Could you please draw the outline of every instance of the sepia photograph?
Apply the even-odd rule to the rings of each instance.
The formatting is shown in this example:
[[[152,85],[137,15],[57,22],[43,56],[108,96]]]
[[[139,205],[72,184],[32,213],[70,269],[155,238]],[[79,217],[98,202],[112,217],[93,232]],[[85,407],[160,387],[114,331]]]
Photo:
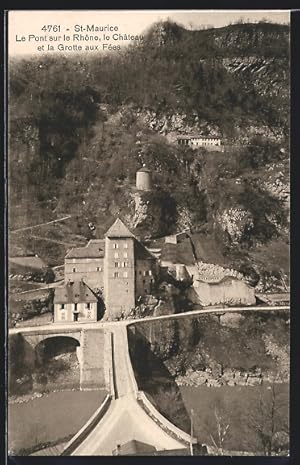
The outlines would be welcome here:
[[[8,109],[7,199],[8,209],[7,257],[8,302],[6,314],[8,324],[7,439],[8,456],[290,456],[290,10],[118,10],[10,10],[7,14],[8,53],[7,64]]]

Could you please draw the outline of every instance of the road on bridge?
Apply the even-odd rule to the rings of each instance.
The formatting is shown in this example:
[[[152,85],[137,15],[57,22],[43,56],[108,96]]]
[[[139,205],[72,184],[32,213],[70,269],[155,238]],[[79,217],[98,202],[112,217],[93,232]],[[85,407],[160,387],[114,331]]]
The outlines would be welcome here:
[[[112,324],[111,327],[113,334],[113,362],[116,399],[112,401],[111,405],[108,411],[88,436],[81,444],[78,448],[73,451],[72,455],[112,455],[112,451],[118,446],[134,439],[154,446],[158,450],[169,449],[182,449],[185,445],[171,437],[159,427],[141,407],[137,402],[135,393],[136,391],[136,385],[131,375],[133,374],[129,359],[126,324]]]
[[[138,319],[126,320],[119,322],[111,322],[109,321],[105,322],[101,321],[90,323],[70,322],[72,323],[54,323],[50,322],[44,325],[10,328],[9,333],[10,335],[14,334],[35,331],[41,331],[41,332],[55,329],[60,331],[67,330],[74,330],[74,326],[78,329],[87,329],[104,328],[114,326],[135,324],[139,322],[153,321],[157,320],[166,319],[183,318],[187,316],[198,316],[202,314],[215,313],[237,312],[258,311],[290,310],[290,305],[286,306],[265,306],[233,307],[219,308],[213,307],[197,310],[193,310],[186,312],[168,315],[148,317]]]
[[[254,311],[288,310],[290,306],[272,307],[266,307],[213,308],[172,315],[166,315],[158,317],[149,317],[138,320],[131,320],[116,322],[101,322],[86,324],[50,324],[39,327],[17,328],[9,330],[9,334],[37,332],[50,332],[55,330],[60,332],[74,330],[103,328],[113,333],[113,372],[115,396],[107,412],[80,445],[70,455],[112,455],[118,444],[123,444],[134,439],[152,445],[158,450],[166,450],[182,449],[183,444],[166,433],[142,408],[136,399],[137,387],[128,351],[127,326],[139,322],[152,321],[164,319],[179,318],[210,313],[216,313]]]

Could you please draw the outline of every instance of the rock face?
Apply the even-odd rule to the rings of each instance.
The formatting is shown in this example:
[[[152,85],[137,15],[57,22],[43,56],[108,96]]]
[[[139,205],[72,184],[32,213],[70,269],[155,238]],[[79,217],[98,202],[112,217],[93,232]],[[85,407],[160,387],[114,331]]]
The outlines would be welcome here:
[[[220,316],[220,324],[223,326],[233,328],[238,328],[243,320],[245,319],[245,316],[239,313],[224,313],[226,314]]]
[[[228,276],[234,277],[238,279],[243,279],[243,275],[235,270],[223,267],[219,265],[215,264],[202,262],[200,261],[195,268],[195,272],[194,273],[200,280],[205,281],[211,282],[215,281],[217,282],[224,278]]]
[[[222,212],[217,214],[217,221],[221,227],[223,231],[228,234],[232,243],[235,244],[239,243],[243,238],[245,234],[249,232],[254,226],[253,218],[250,212],[241,208],[231,208],[225,210]]]
[[[244,314],[236,312],[227,312],[222,315],[202,315],[195,317],[186,317],[179,320],[162,320],[135,324],[135,337],[138,336],[144,341],[145,347],[151,348],[152,355],[145,358],[138,352],[137,362],[144,371],[145,376],[158,368],[156,367],[159,360],[178,385],[195,386],[205,385],[215,387],[224,385],[233,386],[255,386],[264,383],[285,383],[289,381],[289,349],[285,342],[289,335],[289,313],[281,310],[274,312],[248,312]]]

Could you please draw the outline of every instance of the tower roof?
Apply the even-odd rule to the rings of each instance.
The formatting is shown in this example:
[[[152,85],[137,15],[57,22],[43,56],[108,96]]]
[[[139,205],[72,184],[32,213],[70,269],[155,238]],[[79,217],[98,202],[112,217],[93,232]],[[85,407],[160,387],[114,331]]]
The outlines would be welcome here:
[[[137,171],[138,172],[144,172],[151,173],[151,170],[149,169],[145,166],[144,166]]]
[[[119,237],[127,238],[129,237],[134,238],[134,236],[120,219],[121,218],[117,218],[115,222],[113,224],[108,230],[105,235],[107,237]]]

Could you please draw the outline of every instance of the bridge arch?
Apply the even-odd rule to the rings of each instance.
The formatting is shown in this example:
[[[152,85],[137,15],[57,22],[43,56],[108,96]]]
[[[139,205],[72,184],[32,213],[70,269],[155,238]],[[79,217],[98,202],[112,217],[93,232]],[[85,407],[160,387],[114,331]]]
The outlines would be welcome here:
[[[77,348],[80,347],[80,340],[72,335],[66,335],[48,335],[41,340],[35,345],[34,350],[37,362],[42,363],[46,360],[52,358],[61,354],[72,353],[77,353]]]

